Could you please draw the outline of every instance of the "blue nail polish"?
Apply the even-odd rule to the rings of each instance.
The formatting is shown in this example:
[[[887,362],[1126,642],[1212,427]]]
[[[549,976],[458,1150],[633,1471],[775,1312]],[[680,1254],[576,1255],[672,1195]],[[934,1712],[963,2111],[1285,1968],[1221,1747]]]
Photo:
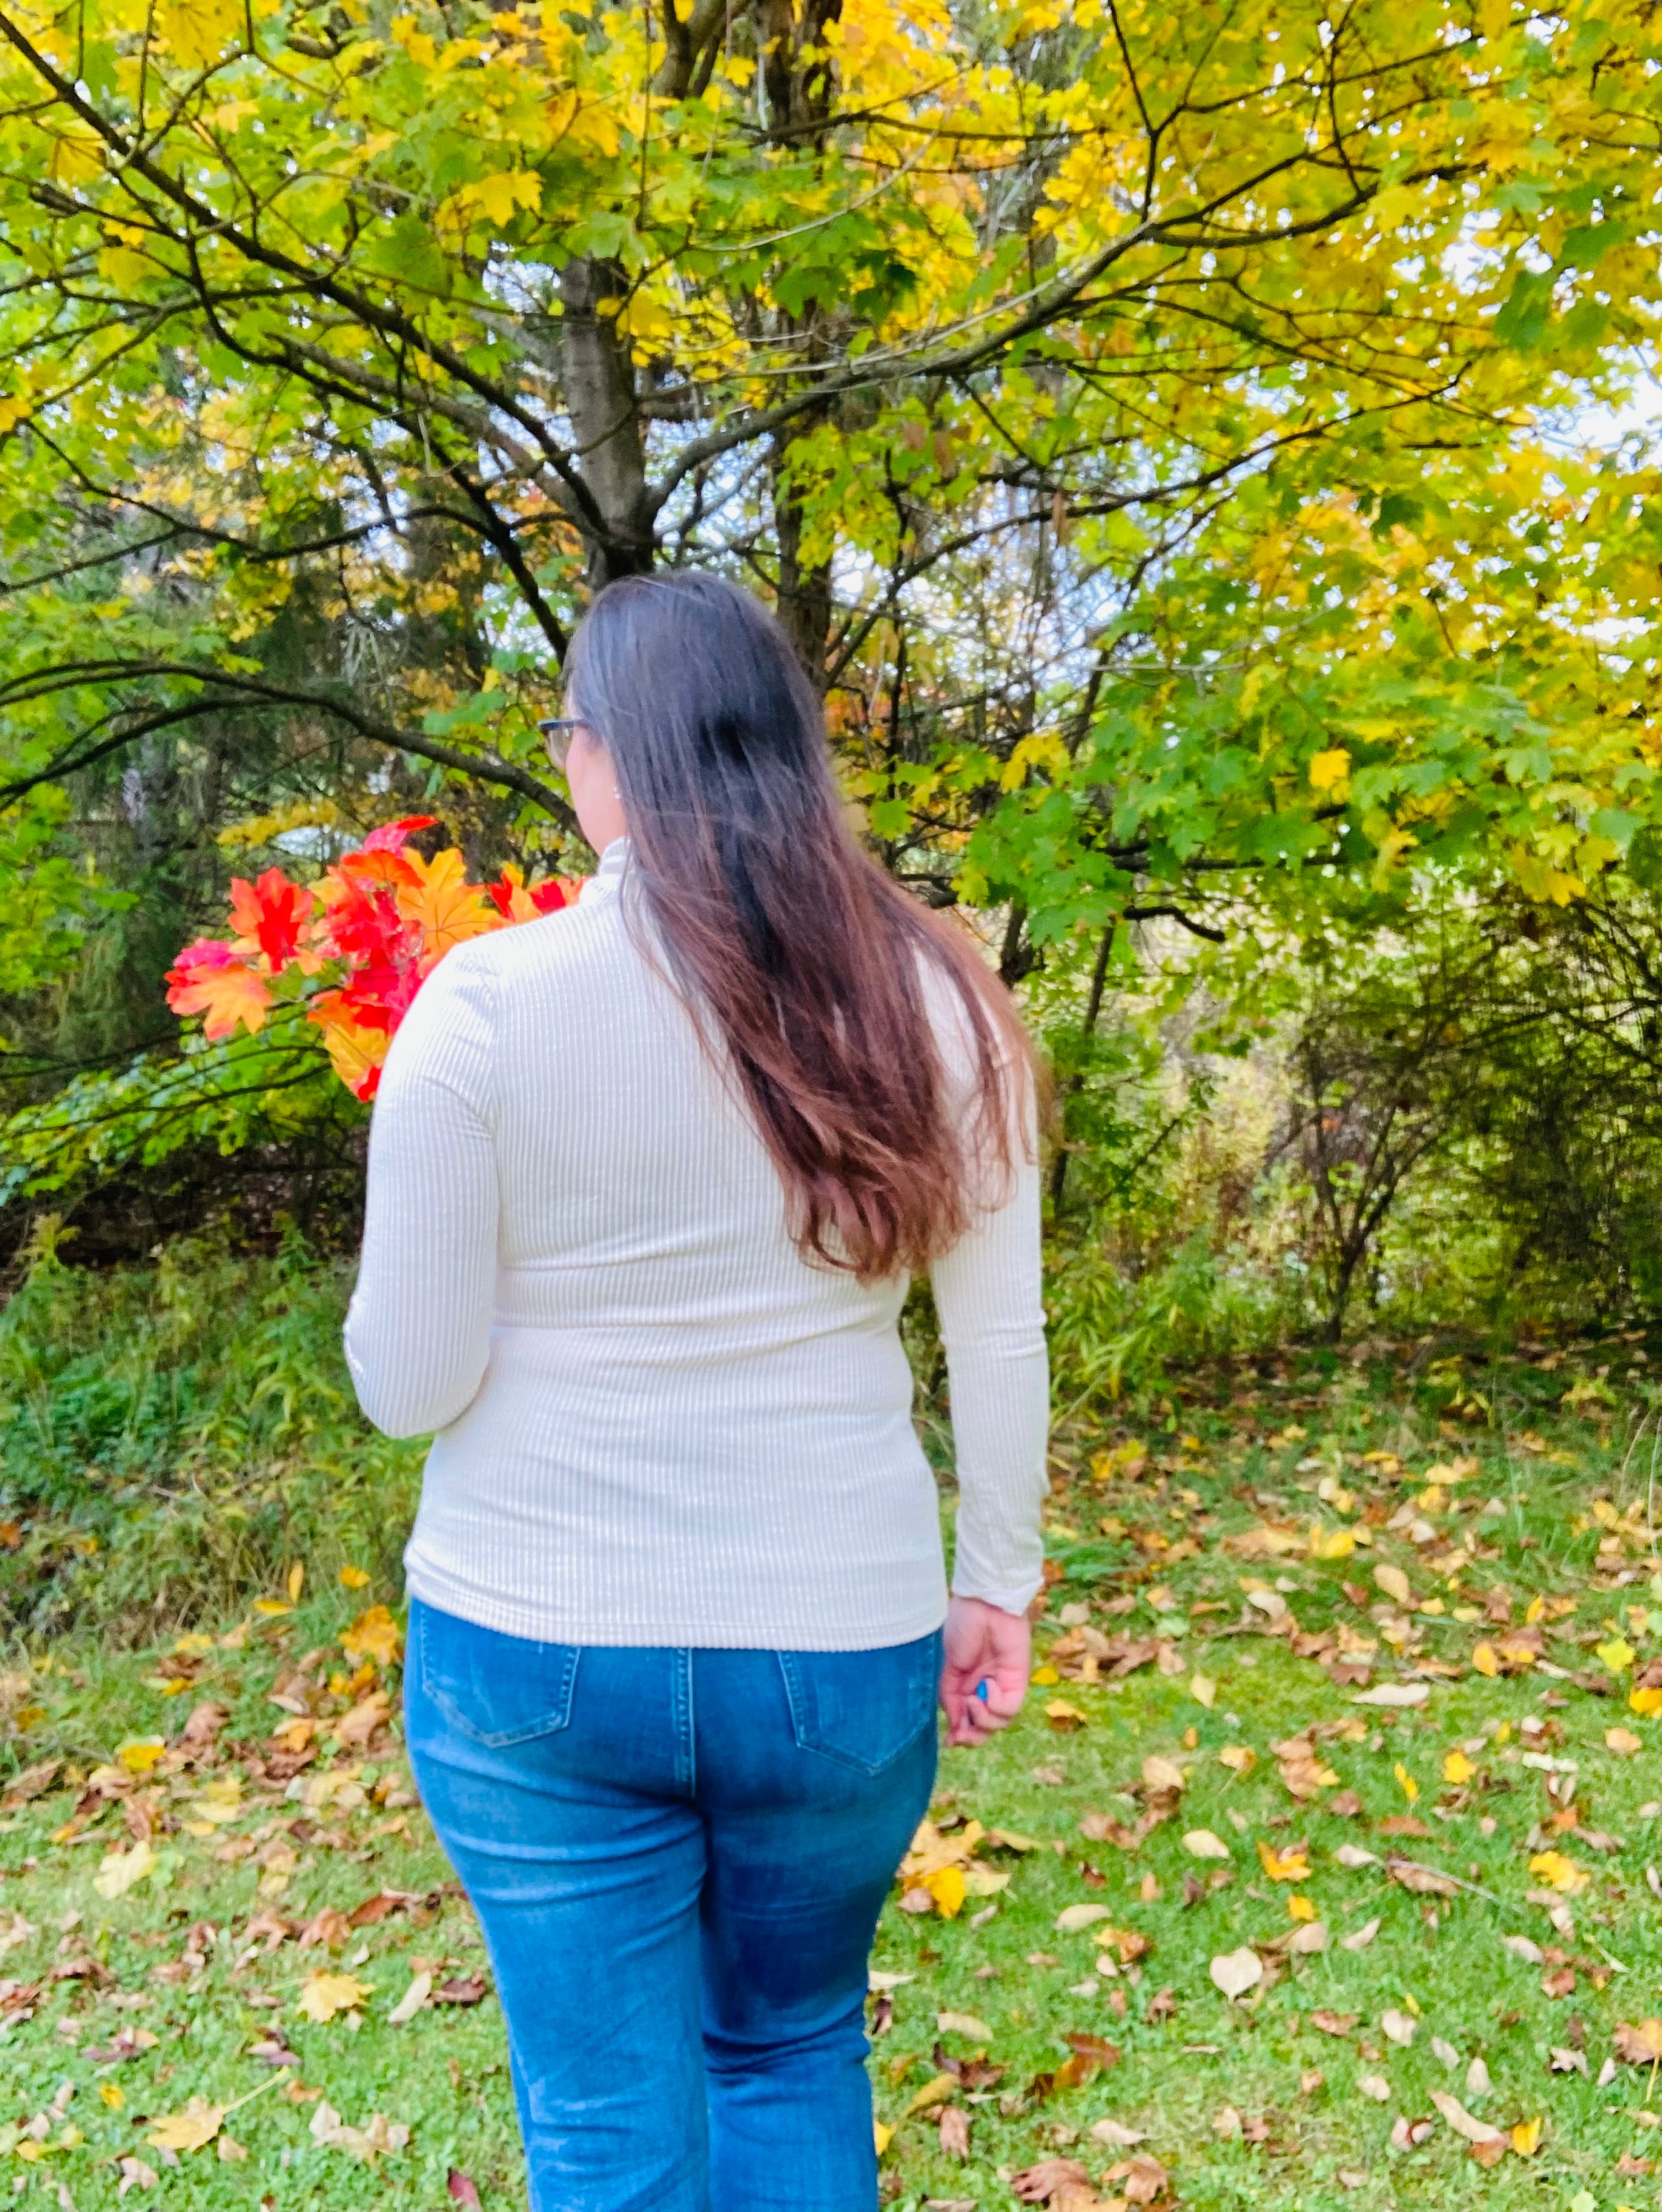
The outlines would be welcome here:
[[[975,1694],[982,1702],[986,1703],[989,1698],[989,1683],[987,1678],[983,1678],[977,1683]]]

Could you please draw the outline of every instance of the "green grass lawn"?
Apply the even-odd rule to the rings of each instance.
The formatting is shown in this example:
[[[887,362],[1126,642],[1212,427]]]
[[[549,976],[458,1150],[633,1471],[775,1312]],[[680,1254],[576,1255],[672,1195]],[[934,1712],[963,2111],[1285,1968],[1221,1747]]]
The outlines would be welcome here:
[[[1396,1363],[1220,1375],[1130,1426],[1069,1435],[1058,1448],[1041,1679],[1021,1721],[986,1752],[945,1754],[935,1803],[877,1939],[872,2063],[886,2197],[898,2207],[1131,2204],[1375,2209],[1424,2201],[1602,2209],[1658,2203],[1662,2014],[1662,1723],[1642,1683],[1662,1644],[1662,1571],[1648,1519],[1656,1454],[1649,1388],[1620,1343],[1557,1360],[1432,1368],[1404,1381]],[[396,1724],[397,1658],[366,1611],[399,1601],[383,1562],[364,1587],[342,1587],[332,1554],[297,1591],[125,1653],[83,1632],[17,1654],[0,1683],[13,1782],[0,1797],[0,2164],[15,2192],[92,2211],[121,2195],[190,2204],[523,2203],[501,2023],[474,1922],[411,1798]]]

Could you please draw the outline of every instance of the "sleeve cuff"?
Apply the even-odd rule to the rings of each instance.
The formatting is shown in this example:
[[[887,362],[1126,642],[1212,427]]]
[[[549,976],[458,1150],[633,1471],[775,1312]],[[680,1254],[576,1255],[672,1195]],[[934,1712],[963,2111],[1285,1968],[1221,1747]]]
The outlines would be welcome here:
[[[1042,1575],[1019,1584],[999,1589],[975,1585],[975,1578],[960,1579],[955,1573],[951,1585],[953,1596],[972,1598],[1017,1617],[1026,1617],[1031,1601],[1044,1586]]]

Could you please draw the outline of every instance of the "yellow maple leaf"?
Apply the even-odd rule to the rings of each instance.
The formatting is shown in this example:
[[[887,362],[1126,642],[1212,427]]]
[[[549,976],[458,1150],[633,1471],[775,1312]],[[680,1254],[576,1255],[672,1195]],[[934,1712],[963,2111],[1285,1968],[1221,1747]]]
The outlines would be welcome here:
[[[312,1974],[302,1986],[296,2008],[320,2025],[332,2021],[338,2014],[363,2007],[372,1993],[353,1975],[323,1971]]]
[[[156,1765],[166,1750],[166,1739],[158,1735],[127,1740],[118,1749],[116,1756],[120,1765],[134,1774],[147,1772]]]
[[[147,2140],[151,2146],[179,2153],[187,2153],[205,2148],[218,2134],[228,2107],[209,2105],[200,2095],[191,2098],[182,2112],[160,2117],[154,2122]]]
[[[1529,1873],[1564,1894],[1575,1894],[1588,1886],[1591,1876],[1563,1853],[1549,1850],[1532,1856],[1528,1863]]]
[[[1481,1642],[1473,1648],[1472,1662],[1476,1671],[1485,1677],[1493,1678],[1498,1675],[1501,1668],[1498,1656],[1492,1644],[1487,1642]]]
[[[1349,780],[1351,757],[1348,751],[1342,747],[1317,752],[1309,762],[1308,775],[1312,788],[1318,793],[1330,793],[1336,799],[1342,797]]]
[[[1416,1802],[1420,1793],[1418,1783],[1402,1762],[1397,1761],[1394,1768],[1394,1774],[1409,1806]]]
[[[1443,1761],[1443,1775],[1446,1782],[1458,1787],[1470,1781],[1476,1771],[1473,1763],[1466,1754],[1457,1748],[1450,1751]]]
[[[423,938],[423,973],[457,944],[499,927],[502,920],[482,888],[466,882],[463,855],[454,847],[441,851],[429,862],[412,851],[403,855],[422,878],[416,886],[399,884],[395,894],[400,915],[421,927]]]
[[[1312,1923],[1318,1917],[1317,1907],[1310,1898],[1301,1893],[1289,1894],[1287,1901],[1289,1917],[1296,1922]]]
[[[352,1660],[371,1658],[385,1668],[397,1661],[400,1648],[400,1632],[388,1607],[378,1603],[362,1613],[339,1639],[343,1649]]]
[[[127,1893],[137,1883],[152,1875],[159,1863],[155,1853],[148,1840],[140,1840],[125,1853],[118,1850],[107,1855],[93,1876],[94,1887],[100,1896],[113,1902]]]
[[[961,1909],[968,1892],[965,1873],[958,1866],[947,1866],[937,1869],[924,1877],[923,1885],[934,1899],[936,1911],[941,1917],[954,1918]]]
[[[1631,1710],[1642,1717],[1653,1716],[1662,1711],[1662,1687],[1636,1687],[1629,1692],[1629,1704]]]
[[[356,1565],[350,1565],[340,1569],[338,1579],[346,1589],[356,1590],[367,1587],[371,1578],[366,1571]]]
[[[1610,1674],[1618,1675],[1627,1671],[1632,1665],[1636,1655],[1633,1646],[1618,1636],[1595,1647],[1595,1655]]]
[[[519,209],[535,210],[540,203],[542,187],[540,178],[533,173],[524,171],[503,171],[465,185],[456,197],[464,205],[478,210],[490,222],[499,227],[508,224]]]
[[[1298,1881],[1307,1878],[1310,1871],[1306,1847],[1301,1844],[1294,1845],[1283,1853],[1263,1839],[1259,1838],[1257,1849],[1264,1872],[1269,1878],[1276,1881]]]
[[[1519,2155],[1527,2157],[1534,2155],[1541,2143],[1543,2130],[1543,2118],[1538,2116],[1529,2120],[1517,2124],[1510,2130],[1510,2139],[1513,2149]]]

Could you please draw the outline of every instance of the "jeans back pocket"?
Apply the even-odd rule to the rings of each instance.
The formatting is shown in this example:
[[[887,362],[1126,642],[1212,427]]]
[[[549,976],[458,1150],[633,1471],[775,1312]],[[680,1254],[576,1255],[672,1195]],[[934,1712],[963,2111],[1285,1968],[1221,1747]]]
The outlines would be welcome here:
[[[580,1653],[578,1646],[540,1643],[489,1630],[418,1601],[411,1607],[411,1638],[423,1692],[454,1727],[484,1747],[502,1749],[562,1730],[570,1721]]]
[[[860,1771],[876,1774],[892,1764],[933,1722],[941,1660],[941,1640],[938,1632],[904,1644],[855,1652],[784,1651],[778,1652],[797,1745]]]

